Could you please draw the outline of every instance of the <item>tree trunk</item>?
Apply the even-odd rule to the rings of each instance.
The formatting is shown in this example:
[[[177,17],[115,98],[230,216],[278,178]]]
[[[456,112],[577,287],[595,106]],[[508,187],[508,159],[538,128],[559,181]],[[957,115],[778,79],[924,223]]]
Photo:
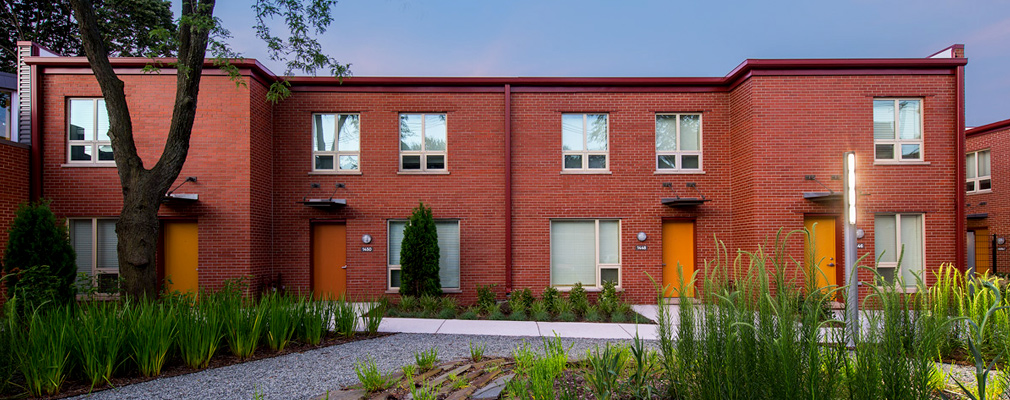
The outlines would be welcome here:
[[[148,181],[128,189],[124,184],[124,205],[116,226],[120,275],[124,287],[132,297],[155,298],[160,290],[157,274],[156,256],[158,247],[159,229],[158,209],[161,203],[161,199],[167,189],[151,188],[152,183]]]

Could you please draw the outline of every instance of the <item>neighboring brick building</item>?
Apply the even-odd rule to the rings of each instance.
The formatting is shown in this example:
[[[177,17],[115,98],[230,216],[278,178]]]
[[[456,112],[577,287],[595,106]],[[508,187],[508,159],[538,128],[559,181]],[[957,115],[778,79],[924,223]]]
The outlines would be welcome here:
[[[344,292],[359,298],[389,294],[398,281],[398,240],[404,221],[420,200],[434,209],[442,247],[443,286],[466,302],[474,299],[477,285],[498,284],[499,291],[529,287],[536,292],[551,284],[564,288],[577,281],[596,288],[602,280],[616,279],[632,301],[650,302],[655,296],[648,276],[670,283],[677,281],[676,263],[702,271],[717,256],[716,238],[732,250],[770,249],[778,229],[795,230],[819,222],[817,253],[829,282],[841,282],[841,181],[843,152],[857,153],[858,227],[864,231],[858,254],[873,258],[885,248],[882,273],[903,242],[907,264],[920,271],[963,260],[963,78],[963,49],[957,45],[931,59],[748,60],[722,78],[344,78],[292,78],[292,96],[274,106],[264,100],[268,83],[277,77],[253,60],[236,62],[248,84],[239,86],[211,67],[205,70],[189,157],[173,192],[160,209],[165,222],[160,273],[171,280],[171,288],[217,287],[227,278],[250,275],[260,282],[277,279],[289,288]],[[30,57],[32,94],[38,98],[32,135],[37,186],[59,216],[68,217],[82,272],[115,273],[113,222],[122,204],[117,174],[107,151],[99,89],[84,58]],[[113,59],[125,85],[139,150],[147,163],[154,163],[167,132],[175,88],[172,70],[155,75],[140,72],[147,59]],[[803,273],[804,241],[795,235],[786,244],[793,278]]]
[[[1010,236],[1010,199],[1006,191],[1010,185],[1010,119],[968,129],[966,133],[966,176],[965,187],[966,193],[967,239],[967,266],[976,268],[978,272],[995,272],[1006,273],[1010,272],[1010,255],[1007,251],[1006,239]]]

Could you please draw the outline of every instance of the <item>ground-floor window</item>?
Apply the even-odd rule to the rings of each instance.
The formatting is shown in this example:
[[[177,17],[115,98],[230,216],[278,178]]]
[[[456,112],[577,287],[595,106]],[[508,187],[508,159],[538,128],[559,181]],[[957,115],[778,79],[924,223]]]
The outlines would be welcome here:
[[[460,225],[458,220],[437,220],[435,224],[438,238],[439,252],[439,272],[441,287],[445,289],[458,289],[460,285]],[[404,229],[409,221],[403,220],[390,220],[388,224],[389,231],[387,252],[388,258],[388,288],[394,290],[399,288],[401,280],[400,257],[401,246],[404,236]]]
[[[85,219],[70,219],[69,223],[71,243],[76,253],[76,263],[78,273],[87,276],[99,293],[118,293],[119,283],[118,257],[117,250],[118,241],[115,229],[116,219],[87,218]]]
[[[924,264],[924,214],[879,214],[874,217],[875,241],[875,251],[878,272],[886,282],[893,283],[897,278],[901,278],[905,287],[915,287],[917,283],[917,277],[923,277],[922,273]]]
[[[556,286],[572,286],[578,283],[588,286],[598,286],[607,281],[611,281],[620,286],[621,257],[620,244],[620,221],[615,219],[605,219],[601,220],[551,220],[550,242],[551,270],[551,285]]]

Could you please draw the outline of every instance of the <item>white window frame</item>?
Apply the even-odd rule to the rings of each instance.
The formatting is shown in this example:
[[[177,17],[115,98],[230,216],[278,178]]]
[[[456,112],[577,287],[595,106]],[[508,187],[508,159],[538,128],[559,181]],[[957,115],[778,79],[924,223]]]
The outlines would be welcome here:
[[[594,221],[596,247],[595,258],[596,265],[595,272],[596,285],[590,286],[583,282],[584,286],[596,288],[602,288],[601,270],[606,269],[616,269],[618,273],[617,285],[614,286],[619,289],[622,288],[623,278],[623,239],[621,233],[623,229],[623,220],[616,218],[582,219],[565,218],[561,219],[550,219],[551,226],[556,222],[587,221]],[[615,264],[604,264],[600,262],[600,221],[617,221],[618,225],[618,241],[617,245],[619,262]],[[553,279],[554,267],[552,262],[550,266],[549,282],[551,282],[553,287],[560,289],[562,291],[570,290],[575,285],[553,285]],[[553,242],[549,244],[553,247]]]
[[[973,158],[975,165],[975,177],[973,178],[966,176],[966,185],[971,182],[973,185],[973,190],[966,190],[966,193],[972,194],[983,193],[988,193],[992,192],[992,158],[991,149],[986,149],[966,153],[966,164],[968,156],[974,156]],[[989,168],[990,174],[983,176],[979,175],[979,153],[989,153]],[[980,189],[980,182],[988,180],[990,185],[989,189]]]
[[[72,221],[90,221],[91,229],[91,273],[90,275],[92,287],[98,288],[98,275],[102,274],[109,275],[107,274],[116,275],[117,281],[120,273],[118,265],[114,268],[98,268],[98,221],[117,221],[119,218],[111,218],[93,217],[91,218],[68,218],[67,223],[68,231],[72,230]],[[105,294],[119,294],[118,293],[102,293]],[[77,248],[74,247],[76,253]],[[118,233],[117,240],[118,242]]]
[[[359,173],[361,166],[361,157],[360,153],[361,143],[360,113],[332,112],[328,113],[312,113],[312,130],[311,134],[312,146],[312,152],[311,163],[313,172],[338,173]],[[329,151],[323,151],[317,150],[315,141],[316,119],[316,115],[330,115],[334,116],[334,142],[336,147],[339,148],[340,133],[338,129],[338,123],[340,116],[356,116],[359,123],[359,130],[358,134],[359,148],[357,151],[343,151],[339,150]],[[356,156],[358,161],[356,169],[340,169],[340,156]],[[333,168],[329,169],[321,169],[316,167],[316,156],[333,156]]]
[[[894,133],[895,137],[892,139],[877,139],[874,135],[874,146],[873,150],[874,162],[883,164],[890,163],[921,163],[925,161],[924,143],[925,131],[925,101],[921,98],[873,98],[871,104],[872,111],[872,102],[879,101],[892,101],[894,113]],[[919,139],[900,139],[900,101],[915,101],[919,102]],[[919,158],[915,159],[903,159],[901,152],[901,144],[917,144],[919,147]],[[878,159],[876,148],[877,144],[888,144],[892,145],[892,159]]]
[[[13,123],[12,118],[13,114],[12,110],[13,106],[13,92],[4,90],[0,90],[0,97],[6,94],[7,100],[7,106],[2,112],[6,113],[5,118],[6,124],[0,131],[0,138],[10,140],[16,140],[12,137]]]
[[[676,116],[676,151],[662,151],[656,150],[656,157],[655,162],[656,171],[660,173],[700,173],[704,171],[703,158],[703,118],[702,113],[656,113],[656,117],[663,116]],[[698,147],[698,151],[687,151],[681,150],[681,128],[680,123],[681,117],[686,115],[698,116],[699,120]],[[671,155],[676,156],[676,168],[659,168],[659,156],[668,156]],[[698,155],[698,168],[688,169],[683,168],[683,155]],[[657,130],[654,139],[658,143],[659,135]]]
[[[895,260],[904,259],[901,253],[902,244],[901,227],[901,218],[903,215],[912,216],[918,216],[921,223],[919,227],[923,241],[920,246],[922,250],[921,258],[922,262],[917,273],[923,280],[927,279],[923,272],[926,270],[926,246],[925,242],[926,238],[925,232],[926,218],[925,213],[879,213],[874,215],[874,218],[884,216],[895,217],[895,241],[899,254],[895,254]],[[892,275],[896,281],[898,277],[893,274],[898,273],[898,261],[892,262],[878,262],[875,269],[892,269]],[[904,282],[906,290],[913,289],[917,286],[917,282]],[[875,225],[874,235],[878,234]],[[878,257],[876,253],[876,248],[873,256]]]
[[[66,146],[66,159],[68,164],[81,165],[92,165],[115,166],[115,160],[105,160],[99,161],[99,156],[98,149],[102,146],[111,146],[111,139],[107,141],[103,140],[98,140],[98,126],[99,122],[97,105],[99,101],[105,101],[100,97],[95,98],[87,97],[81,98],[67,98],[65,107],[66,113],[66,126],[65,130]],[[70,140],[70,134],[71,120],[72,116],[71,109],[71,103],[76,100],[91,100],[93,131],[95,136],[95,140]],[[72,160],[72,148],[75,146],[84,146],[91,147],[91,160],[86,161],[82,160]]]
[[[416,113],[409,112],[405,113],[399,113],[397,117],[398,125],[397,147],[399,150],[399,172],[406,173],[444,173],[448,171],[448,159],[449,129],[448,114],[435,112],[429,113]],[[417,115],[421,117],[422,126],[421,133],[421,142],[422,150],[403,150],[400,145],[400,137],[402,133],[399,128],[399,119],[404,115]],[[426,115],[441,115],[445,116],[446,126],[446,150],[427,150],[426,145]],[[404,156],[412,156],[416,155],[420,157],[420,169],[403,169],[403,163]],[[427,164],[427,159],[428,155],[443,156],[443,168],[437,169],[428,169]]]
[[[399,286],[392,286],[392,275],[393,271],[401,271],[401,280],[402,278],[402,273],[401,264],[387,264],[387,271],[386,275],[387,281],[387,291],[395,291],[399,290]],[[386,258],[388,263],[389,259],[390,240],[392,237],[390,228],[392,223],[401,222],[405,222],[409,223],[409,219],[387,219],[386,250]],[[453,222],[456,224],[457,236],[462,243],[461,226],[460,220],[456,219],[435,219],[435,223],[444,222]],[[462,256],[459,268],[459,274],[460,288],[443,288],[443,291],[457,291],[462,289]],[[460,251],[462,254],[462,245],[460,242]]]
[[[609,113],[597,112],[591,112],[587,113],[561,113],[562,125],[563,125],[564,116],[569,115],[582,115],[582,135],[583,143],[582,150],[565,150],[562,144],[562,155],[561,160],[563,172],[605,172],[609,171],[611,158],[609,154],[610,147],[609,142],[611,137],[610,130],[610,122]],[[607,141],[606,146],[607,150],[603,151],[595,150],[588,150],[588,142],[587,121],[588,115],[604,115],[606,118],[606,129]],[[605,168],[589,168],[589,155],[605,155]],[[582,162],[580,168],[569,168],[565,167],[565,156],[570,155],[580,155]],[[563,140],[563,127],[562,129],[562,142]]]

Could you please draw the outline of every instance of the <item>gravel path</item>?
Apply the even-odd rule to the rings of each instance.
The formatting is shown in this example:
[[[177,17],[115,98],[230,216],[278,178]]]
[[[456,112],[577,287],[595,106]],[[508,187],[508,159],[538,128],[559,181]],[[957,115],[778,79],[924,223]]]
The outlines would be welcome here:
[[[525,340],[534,348],[540,349],[541,338],[429,334],[405,334],[401,333],[376,339],[358,341],[326,348],[245,363],[184,375],[145,382],[77,397],[75,399],[253,399],[256,393],[262,394],[264,399],[305,399],[321,395],[326,391],[358,382],[353,366],[355,360],[371,355],[383,372],[398,371],[401,366],[414,363],[413,352],[437,347],[440,361],[469,357],[469,341],[486,344],[485,356],[507,356]],[[566,347],[571,346],[569,356],[581,357],[588,350],[604,344],[609,340],[587,339],[561,339]]]

